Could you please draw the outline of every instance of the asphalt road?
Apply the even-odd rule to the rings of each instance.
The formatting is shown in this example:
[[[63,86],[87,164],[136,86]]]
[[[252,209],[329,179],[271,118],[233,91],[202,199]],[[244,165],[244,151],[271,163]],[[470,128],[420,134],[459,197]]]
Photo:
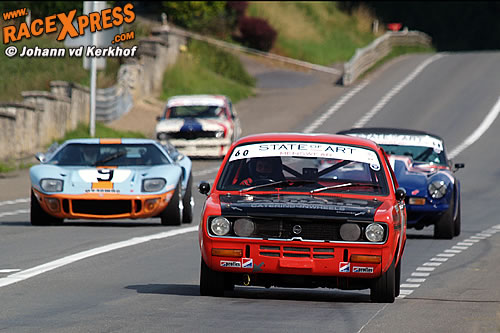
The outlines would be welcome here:
[[[368,290],[357,291],[290,289],[237,288],[223,298],[201,297],[198,290],[200,257],[196,233],[203,197],[195,191],[195,222],[179,228],[159,226],[159,220],[98,222],[86,221],[69,222],[60,227],[34,227],[29,224],[29,183],[26,172],[19,172],[0,179],[0,319],[0,332],[302,332],[498,332],[500,328],[500,251],[499,165],[500,121],[496,116],[500,110],[500,52],[495,52],[405,56],[396,60],[366,79],[348,88],[333,85],[334,79],[323,75],[262,67],[255,68],[254,74],[259,80],[259,95],[237,105],[246,134],[271,131],[318,132],[332,133],[355,126],[386,126],[418,129],[436,133],[443,138],[455,161],[465,163],[466,167],[458,172],[462,187],[462,235],[452,240],[434,240],[431,227],[419,231],[409,230],[402,271],[402,295],[392,304],[370,303]],[[197,160],[194,165],[195,182],[213,179],[219,161]]]

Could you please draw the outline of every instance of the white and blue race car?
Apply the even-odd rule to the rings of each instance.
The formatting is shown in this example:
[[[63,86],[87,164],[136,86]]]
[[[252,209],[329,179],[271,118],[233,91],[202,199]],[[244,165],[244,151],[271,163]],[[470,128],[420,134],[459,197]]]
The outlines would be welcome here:
[[[155,140],[145,139],[102,139],[70,139],[54,149],[50,149],[46,154],[39,153],[35,156],[41,163],[30,168],[31,188],[31,225],[48,225],[61,224],[64,219],[136,219],[159,217],[162,225],[178,225],[191,222],[194,202],[192,195],[192,163],[189,158],[181,154],[167,142],[164,146]]]
[[[230,99],[226,96],[218,95],[184,95],[171,97],[168,101],[162,116],[157,118],[156,133],[156,138],[162,142],[168,140],[182,153],[191,157],[224,157],[232,143],[239,138],[241,131],[239,119]]]
[[[389,156],[389,160],[395,174],[398,184],[406,190],[407,223],[409,228],[421,229],[427,226],[434,225],[434,238],[450,239],[461,234],[461,195],[459,179],[455,176],[455,171],[464,167],[464,163],[455,163],[453,167],[447,156],[444,142],[439,136],[422,131],[396,128],[356,128],[336,133],[360,137],[374,141],[382,147]]]

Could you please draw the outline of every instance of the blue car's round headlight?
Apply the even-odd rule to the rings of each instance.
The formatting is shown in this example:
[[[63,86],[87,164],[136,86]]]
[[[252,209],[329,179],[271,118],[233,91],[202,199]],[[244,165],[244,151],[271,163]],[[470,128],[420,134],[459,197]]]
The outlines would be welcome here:
[[[447,189],[446,183],[444,181],[440,180],[438,181],[434,181],[430,184],[428,186],[428,190],[431,197],[435,199],[439,199],[443,197],[446,193]]]

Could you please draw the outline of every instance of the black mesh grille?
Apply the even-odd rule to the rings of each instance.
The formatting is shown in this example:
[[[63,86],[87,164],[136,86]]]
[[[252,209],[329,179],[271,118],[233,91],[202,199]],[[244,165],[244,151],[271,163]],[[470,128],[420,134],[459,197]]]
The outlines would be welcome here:
[[[299,237],[310,240],[333,240],[331,241],[341,240],[339,230],[340,224],[334,221],[328,220],[322,220],[308,221],[289,219],[274,219],[270,220],[258,219],[252,219],[256,225],[256,230],[253,237],[288,239],[295,237]]]
[[[80,214],[87,214],[107,216],[108,215],[113,215],[131,213],[132,209],[132,204],[130,200],[72,200],[72,209],[73,213]]]
[[[174,139],[185,139],[190,140],[200,138],[215,138],[216,136],[216,132],[212,131],[188,131],[184,132],[176,132],[168,133],[169,138]]]

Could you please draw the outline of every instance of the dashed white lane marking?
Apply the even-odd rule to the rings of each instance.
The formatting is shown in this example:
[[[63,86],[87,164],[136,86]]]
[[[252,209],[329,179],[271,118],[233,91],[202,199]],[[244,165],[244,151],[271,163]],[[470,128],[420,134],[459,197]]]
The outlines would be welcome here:
[[[469,249],[474,244],[491,236],[497,232],[500,232],[500,224],[478,233],[474,236],[470,236],[469,239],[464,240],[438,254],[427,262],[423,263],[422,266],[416,268],[415,272],[411,273],[412,278],[408,278],[405,283],[401,284],[399,288],[408,288],[406,289],[401,289],[400,294],[397,298],[404,298],[410,294],[423,283],[425,282],[426,278],[418,278],[421,277],[429,277],[433,271],[447,261],[451,257],[455,256],[457,253],[461,253],[465,250]]]
[[[422,266],[426,266],[437,267],[443,264],[440,262],[427,262],[423,264],[422,265]]]
[[[426,281],[426,279],[424,278],[409,278],[405,281],[411,283],[422,283]]]
[[[1,202],[0,201],[0,206],[16,204],[21,203],[25,203],[30,201],[30,199],[28,198],[21,198],[23,199],[9,200]]]
[[[342,97],[323,114],[312,123],[303,130],[303,133],[309,133],[313,132],[321,125],[339,109],[350,99],[367,85],[369,82],[368,80],[363,81],[357,86]]]
[[[20,271],[20,269],[0,269],[0,274],[10,273]]]
[[[0,217],[7,216],[17,215],[19,214],[28,213],[31,211],[28,209],[19,209],[21,210],[17,210],[8,212],[0,213]]]
[[[192,227],[184,228],[172,230],[147,236],[137,237],[124,241],[114,243],[89,250],[58,259],[41,265],[12,274],[0,279],[0,287],[2,287],[25,280],[38,275],[80,260],[118,249],[143,243],[153,240],[162,239],[198,230],[198,226],[194,226]]]
[[[436,257],[432,258],[431,257],[430,261],[445,262],[449,259],[448,258]]]
[[[423,272],[431,272],[435,270],[435,267],[425,267],[421,266],[416,268],[416,271]]]
[[[444,56],[446,54],[436,54],[423,62],[408,76],[391,89],[388,93],[386,93],[379,102],[358,121],[353,127],[356,128],[362,127],[370,121],[395,95],[408,84],[430,64],[435,61]]]
[[[454,149],[448,154],[450,159],[454,158],[464,150],[471,145],[476,141],[485,133],[495,120],[500,112],[500,96],[498,100],[478,128],[462,143]]]

